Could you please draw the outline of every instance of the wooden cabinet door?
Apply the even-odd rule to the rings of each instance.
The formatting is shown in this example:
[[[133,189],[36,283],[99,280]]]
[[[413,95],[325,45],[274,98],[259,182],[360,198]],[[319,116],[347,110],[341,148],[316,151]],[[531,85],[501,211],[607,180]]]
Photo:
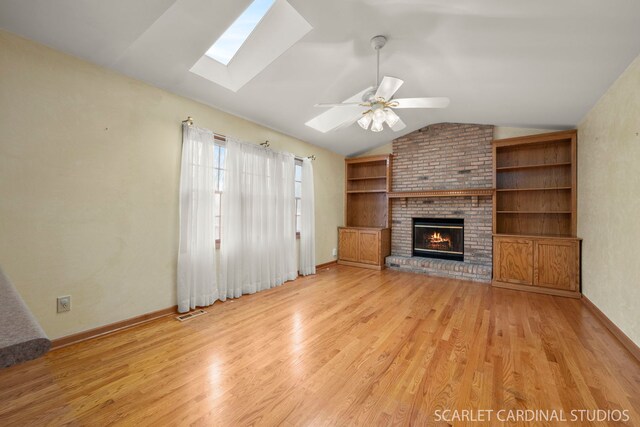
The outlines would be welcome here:
[[[354,229],[342,228],[339,231],[339,259],[342,260],[356,262],[358,261],[358,230]]]
[[[363,263],[377,265],[379,264],[379,256],[380,252],[379,247],[379,237],[380,233],[377,231],[359,230],[358,235],[359,233],[359,257],[358,261]]]
[[[579,291],[579,253],[578,242],[562,240],[543,239],[535,241],[535,246],[534,275],[535,279],[534,284],[537,286],[572,291]]]
[[[534,279],[533,265],[534,261],[534,247],[533,240],[528,239],[506,238],[494,238],[494,272],[495,280],[508,283],[529,285],[533,285]]]

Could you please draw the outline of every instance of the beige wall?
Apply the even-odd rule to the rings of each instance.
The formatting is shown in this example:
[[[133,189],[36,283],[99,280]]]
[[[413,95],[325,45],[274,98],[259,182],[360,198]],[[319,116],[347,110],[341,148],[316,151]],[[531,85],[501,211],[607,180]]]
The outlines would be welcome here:
[[[55,338],[175,305],[176,256],[178,237],[178,194],[181,141],[181,120],[191,114],[199,126],[256,143],[269,139],[274,149],[288,151],[304,156],[315,154],[317,263],[332,261],[331,250],[337,246],[337,228],[342,222],[343,185],[343,157],[271,130],[6,33],[0,32],[0,263],[50,337]],[[72,295],[72,312],[56,315],[56,296]]]
[[[583,293],[628,336],[640,346],[640,264],[639,260],[640,248],[640,58],[639,56],[608,90],[581,122],[578,128],[578,235],[584,239],[582,249]]]
[[[494,139],[500,139],[513,137],[530,135],[548,132],[552,132],[552,130],[526,128],[508,127],[502,127],[496,126],[494,129]],[[392,153],[392,142],[377,147],[359,155],[357,157]]]

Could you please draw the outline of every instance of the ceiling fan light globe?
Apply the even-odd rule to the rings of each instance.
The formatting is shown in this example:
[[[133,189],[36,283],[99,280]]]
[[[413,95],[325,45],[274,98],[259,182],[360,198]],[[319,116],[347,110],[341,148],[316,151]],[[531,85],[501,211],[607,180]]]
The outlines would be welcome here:
[[[385,116],[386,120],[385,120],[389,127],[393,127],[399,120],[399,118],[396,113],[392,110],[391,109],[387,109],[386,111],[385,109]]]
[[[371,127],[371,131],[375,132],[379,132],[383,130],[383,126],[382,122],[379,122],[374,120],[374,121]]]
[[[368,113],[364,115],[356,122],[365,130],[367,130],[372,121],[372,117],[371,113]]]
[[[381,123],[385,121],[386,119],[386,115],[382,108],[377,108],[373,113],[373,118],[374,122],[378,122]]]

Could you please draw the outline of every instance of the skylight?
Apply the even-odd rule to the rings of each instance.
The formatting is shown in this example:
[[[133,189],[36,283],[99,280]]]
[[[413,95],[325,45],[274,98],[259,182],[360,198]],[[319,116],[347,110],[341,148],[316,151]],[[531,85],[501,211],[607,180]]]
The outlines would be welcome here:
[[[217,40],[208,50],[205,55],[227,66],[231,60],[235,55],[268,11],[273,4],[275,0],[254,0],[250,5]]]
[[[191,72],[234,92],[239,90],[264,70],[278,58],[310,32],[314,28],[285,0],[242,0],[242,4],[249,6],[225,32],[209,51],[203,54],[190,69]],[[253,15],[252,23],[238,37],[238,31],[233,28],[237,25],[245,25],[245,17]],[[229,49],[225,55],[216,56],[216,50],[229,45],[232,39],[238,40],[233,49]],[[241,14],[237,8],[236,13]]]

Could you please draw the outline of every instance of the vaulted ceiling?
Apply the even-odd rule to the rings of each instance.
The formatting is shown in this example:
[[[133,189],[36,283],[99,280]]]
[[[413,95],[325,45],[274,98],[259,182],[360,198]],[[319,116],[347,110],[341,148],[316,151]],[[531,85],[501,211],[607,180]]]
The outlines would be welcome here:
[[[313,106],[320,102],[339,102],[375,84],[375,57],[368,40],[381,33],[390,39],[381,54],[381,74],[405,80],[396,97],[448,96],[452,103],[445,110],[401,110],[399,114],[408,126],[402,134],[435,122],[461,122],[559,129],[574,126],[640,51],[640,3],[636,0],[603,1],[599,0],[459,0],[287,0],[290,5],[314,28],[235,93],[190,71],[203,54],[252,0],[0,0],[0,27],[65,52],[248,119],[309,142],[343,154],[351,154],[384,144],[399,136],[388,129],[376,134],[354,125],[325,135],[305,126],[305,122],[324,111]]]

